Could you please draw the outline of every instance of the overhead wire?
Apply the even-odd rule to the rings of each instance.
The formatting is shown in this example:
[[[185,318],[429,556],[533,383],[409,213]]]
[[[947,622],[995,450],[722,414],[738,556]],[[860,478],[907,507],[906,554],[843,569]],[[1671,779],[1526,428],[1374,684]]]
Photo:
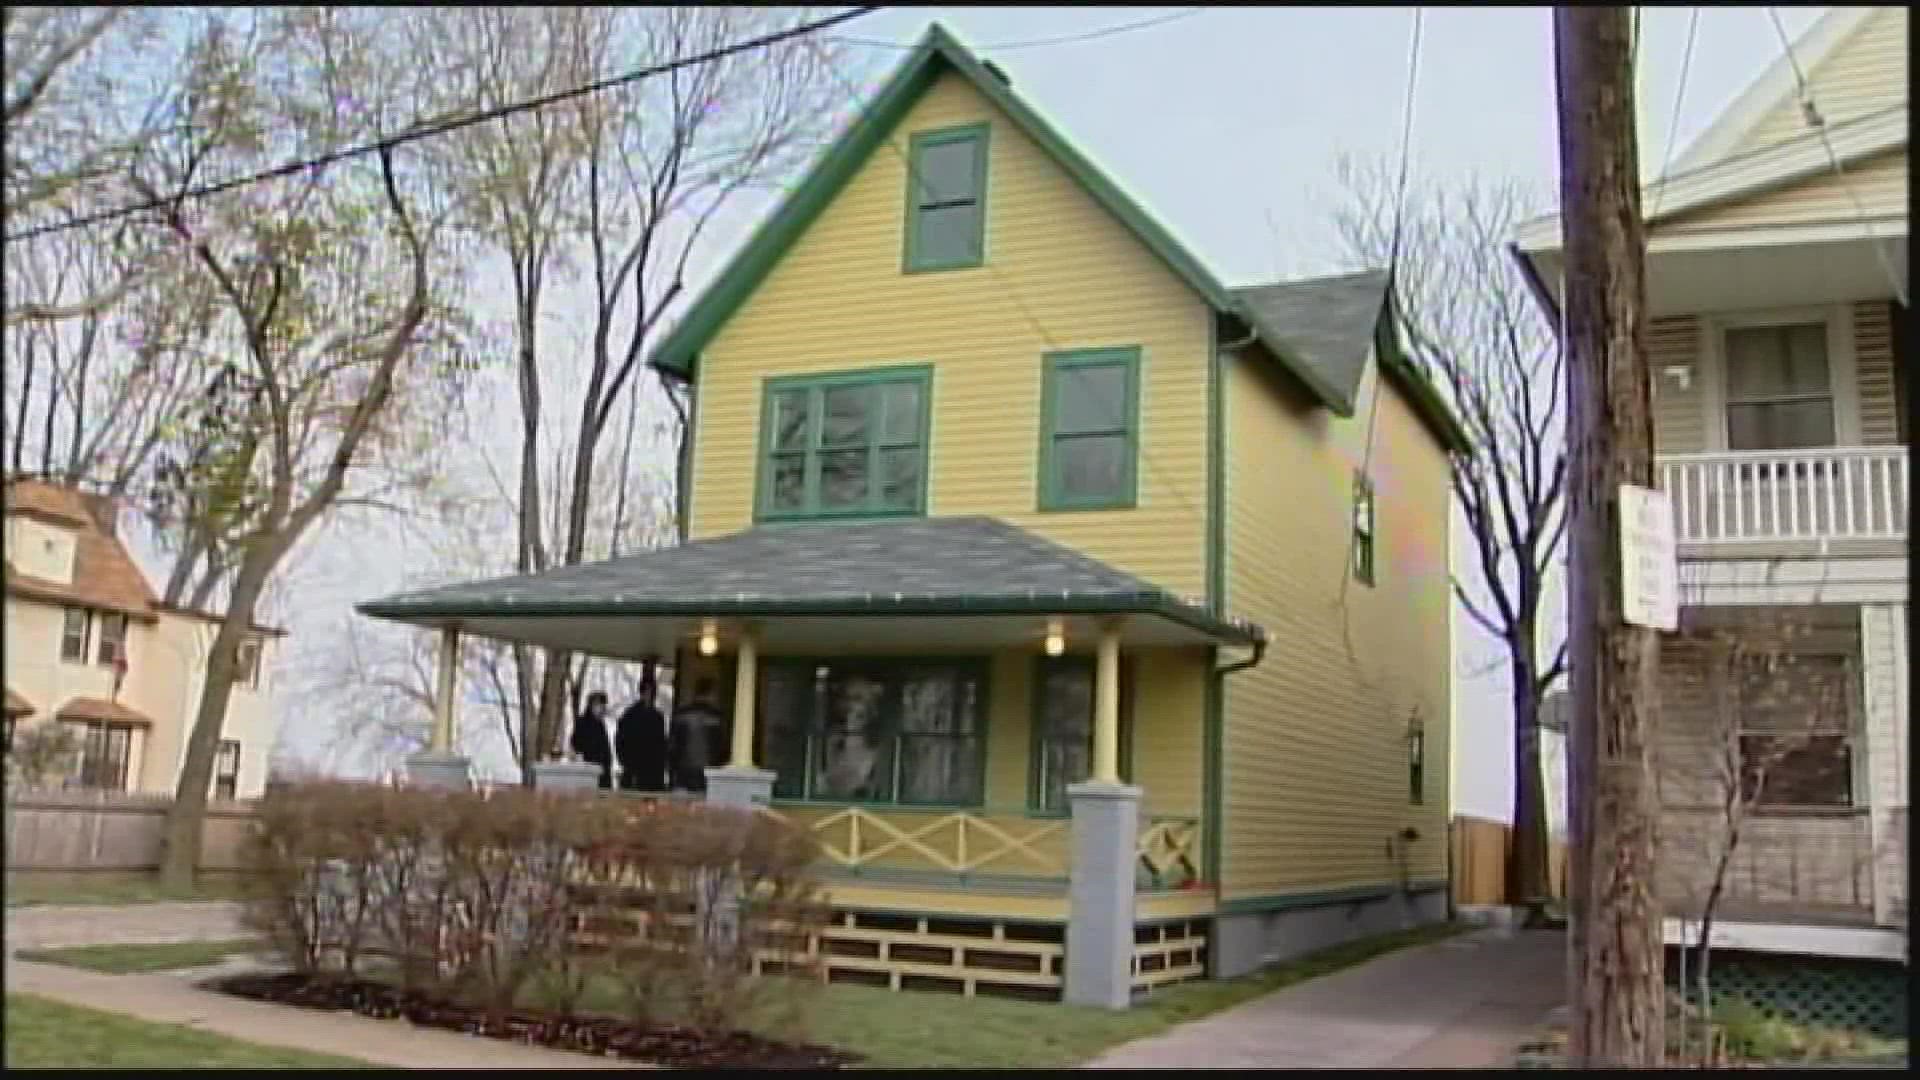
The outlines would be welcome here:
[[[372,154],[384,154],[401,145],[546,107],[791,40],[804,40],[809,36],[879,11],[879,5],[863,5],[812,21],[697,54],[595,81],[584,85],[459,116],[436,119],[382,139],[286,163],[243,176],[193,187],[183,192],[147,200],[62,221],[46,223],[5,235],[7,241],[22,241],[52,233],[91,226],[306,172],[318,172],[338,163]]]
[[[1084,32],[1048,38],[1009,42],[980,46],[979,52],[1002,52],[1087,41],[1132,31],[1150,28],[1207,13],[1208,7],[1188,9],[1161,16]],[[848,36],[837,36],[832,40],[848,44],[905,50],[912,49],[914,45],[886,40]]]
[[[1777,7],[1769,6],[1767,11],[1795,80],[1798,98],[1804,121],[1816,133],[1834,175],[1838,178],[1854,209],[1857,222],[1865,232],[1896,297],[1903,308],[1909,306],[1908,292],[1887,250],[1887,246],[1874,228],[1856,189],[1841,163],[1829,137],[1825,118],[1819,111],[1808,80],[1778,13]]]
[[[1678,127],[1694,50],[1701,9],[1697,5],[1691,7],[1680,72],[1669,124],[1665,137],[1666,144],[1652,199],[1652,205],[1644,216],[1648,221],[1656,217],[1667,187],[1667,172],[1671,165],[1673,154],[1678,145]]]

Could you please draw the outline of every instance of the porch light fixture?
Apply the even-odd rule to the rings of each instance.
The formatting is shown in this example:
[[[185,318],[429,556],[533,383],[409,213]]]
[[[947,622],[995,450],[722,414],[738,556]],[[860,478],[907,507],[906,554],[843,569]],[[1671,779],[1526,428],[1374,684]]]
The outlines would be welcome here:
[[[1050,657],[1057,657],[1063,654],[1065,645],[1064,634],[1064,628],[1062,620],[1056,618],[1048,620],[1044,645],[1046,655]]]
[[[718,629],[714,620],[708,619],[703,621],[698,646],[699,653],[703,656],[714,656],[718,650]]]

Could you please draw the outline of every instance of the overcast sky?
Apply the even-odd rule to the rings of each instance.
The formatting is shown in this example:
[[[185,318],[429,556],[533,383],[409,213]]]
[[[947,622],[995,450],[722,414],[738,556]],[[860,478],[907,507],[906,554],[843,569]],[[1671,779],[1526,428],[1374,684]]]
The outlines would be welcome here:
[[[1414,9],[1366,7],[1124,8],[917,8],[886,9],[839,28],[838,36],[911,45],[935,19],[1006,70],[1017,90],[1175,232],[1230,285],[1327,272],[1340,264],[1328,213],[1338,200],[1334,164],[1342,153],[1366,160],[1398,153]],[[1424,11],[1409,151],[1416,178],[1440,182],[1472,174],[1514,178],[1532,187],[1548,210],[1557,181],[1550,9],[1442,7]],[[1701,7],[1677,125],[1671,125],[1692,8],[1646,8],[1639,57],[1640,156],[1650,174],[1703,128],[1781,52],[1765,7]],[[1456,619],[1457,811],[1505,819],[1511,798],[1505,673],[1487,669],[1492,645],[1463,618]],[[334,542],[303,560],[300,592],[306,603],[290,620],[301,649],[323,647],[350,616],[349,605],[397,586],[404,547],[369,565],[366,547]],[[743,239],[767,204],[761,203],[720,224],[693,263],[696,287]],[[323,727],[281,696],[286,749],[311,757]],[[872,88],[905,50],[860,44],[854,82]],[[1181,13],[1186,15],[1152,26],[1075,42],[1006,49],[994,47],[1086,33]],[[1788,34],[1799,36],[1826,8],[1780,8]]]

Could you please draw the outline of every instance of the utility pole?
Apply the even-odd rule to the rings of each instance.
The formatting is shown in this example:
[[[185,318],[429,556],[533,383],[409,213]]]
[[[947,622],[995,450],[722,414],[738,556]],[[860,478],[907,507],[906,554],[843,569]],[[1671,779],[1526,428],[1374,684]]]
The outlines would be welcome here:
[[[1629,8],[1618,6],[1560,6],[1554,14],[1565,272],[1563,345],[1567,354],[1571,739],[1570,997],[1572,1016],[1569,1051],[1571,1067],[1658,1067],[1664,1058],[1665,995],[1660,911],[1652,889],[1658,807],[1651,761],[1659,643],[1653,630],[1624,622],[1620,485],[1653,486],[1651,384],[1645,353],[1644,231],[1640,212]]]

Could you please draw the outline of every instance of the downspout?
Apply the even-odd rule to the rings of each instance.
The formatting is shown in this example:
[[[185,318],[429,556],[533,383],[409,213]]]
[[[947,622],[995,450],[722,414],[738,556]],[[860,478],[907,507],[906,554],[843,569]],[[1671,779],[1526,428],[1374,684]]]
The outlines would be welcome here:
[[[1223,676],[1232,674],[1255,666],[1261,662],[1267,647],[1267,639],[1263,637],[1254,641],[1252,654],[1245,659],[1223,666],[1219,666],[1214,669],[1216,674]]]

